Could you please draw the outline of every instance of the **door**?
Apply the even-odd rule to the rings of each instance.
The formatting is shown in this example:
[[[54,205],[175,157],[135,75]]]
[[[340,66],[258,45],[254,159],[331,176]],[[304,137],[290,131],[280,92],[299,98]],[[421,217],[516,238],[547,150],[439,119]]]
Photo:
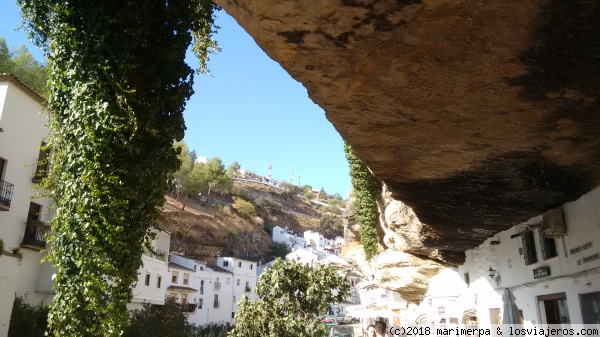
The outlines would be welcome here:
[[[540,320],[541,324],[570,324],[570,319],[568,310],[567,305],[567,299],[565,293],[556,293],[558,294],[553,294],[538,296],[538,305],[540,316]]]
[[[583,321],[583,324],[600,324],[600,292],[594,292],[596,293],[581,294],[579,295],[580,299],[580,304]]]

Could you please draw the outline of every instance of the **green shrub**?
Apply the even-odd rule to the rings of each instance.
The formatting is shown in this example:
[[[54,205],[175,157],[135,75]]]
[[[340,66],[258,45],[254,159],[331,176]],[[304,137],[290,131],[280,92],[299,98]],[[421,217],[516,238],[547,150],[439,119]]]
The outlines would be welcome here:
[[[167,297],[164,305],[152,305],[148,303],[143,303],[143,309],[135,310],[131,312],[130,325],[124,329],[123,337],[144,337],[148,336],[159,337],[191,337],[195,335],[193,333],[194,327],[188,323],[185,315],[178,304],[174,299]]]
[[[273,226],[267,223],[266,222],[263,226],[263,229],[272,239],[273,235]]]
[[[240,198],[235,197],[233,198],[234,200],[232,206],[241,216],[251,219],[257,215],[256,210],[253,204],[247,201]]]
[[[226,323],[210,323],[208,324],[194,327],[194,337],[227,337],[228,332],[233,329],[233,325]]]
[[[33,306],[29,305],[26,301],[27,297],[16,296],[14,302],[12,310],[10,324],[8,333],[8,337],[20,337],[24,336],[33,337],[43,337],[48,325],[48,307],[42,306],[43,305]]]

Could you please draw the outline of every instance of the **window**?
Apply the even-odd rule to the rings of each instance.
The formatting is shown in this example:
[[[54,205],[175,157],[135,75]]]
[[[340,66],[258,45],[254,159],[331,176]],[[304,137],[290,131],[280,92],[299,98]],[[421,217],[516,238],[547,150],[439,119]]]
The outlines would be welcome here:
[[[535,245],[534,234],[531,229],[527,229],[521,233],[521,236],[523,248],[523,254],[524,260],[526,265],[530,265],[537,262],[537,257]]]
[[[214,308],[218,308],[219,307],[219,303],[218,294],[214,294]]]
[[[197,307],[198,309],[202,309],[203,304],[203,300],[201,297],[198,301],[198,305]]]
[[[242,263],[240,262],[238,262],[238,267],[242,268],[240,267],[242,267]]]
[[[240,283],[240,279],[237,279],[237,284],[239,287]]]
[[[583,324],[600,324],[600,292],[593,292],[595,293],[579,294],[581,311],[583,319]]]
[[[253,265],[251,262],[250,267],[250,269],[253,270]]]
[[[539,240],[540,244],[540,248],[543,260],[545,260],[558,256],[557,251],[555,239],[552,237],[547,237],[545,234],[545,229],[541,227],[538,227]]]
[[[0,158],[0,180],[2,180],[4,176],[4,169],[6,166],[6,160],[2,158]]]
[[[38,220],[40,219],[41,209],[41,205],[31,202],[30,203],[28,214],[28,222]]]
[[[223,266],[226,267],[229,265],[229,261],[224,260],[223,262]]]
[[[181,300],[181,304],[186,305],[188,302],[188,294],[183,293],[181,296],[182,296]]]
[[[176,302],[177,300],[177,293],[170,293],[169,295],[171,299],[175,300]]]
[[[464,280],[468,288],[470,285],[470,276],[468,272],[464,273]]]
[[[42,178],[46,177],[48,172],[49,166],[49,149],[45,148],[48,145],[44,142],[42,142],[40,148],[36,169],[36,171],[31,181],[35,183],[41,182]]]
[[[161,288],[162,277],[163,276],[159,275],[157,277],[157,288]]]
[[[151,275],[150,273],[146,273],[145,278],[145,285],[148,286],[150,285],[150,281]]]
[[[202,296],[203,293],[204,285],[204,280],[201,280],[200,284],[200,288],[199,292]]]
[[[177,284],[178,282],[178,272],[176,271],[172,271],[172,284]]]
[[[183,276],[183,285],[189,285],[189,278],[190,274],[188,273],[184,273]]]
[[[234,318],[235,314],[235,312],[232,312],[231,314],[231,318]]]
[[[233,296],[233,302],[234,304],[238,301],[235,300],[237,300],[236,296]]]

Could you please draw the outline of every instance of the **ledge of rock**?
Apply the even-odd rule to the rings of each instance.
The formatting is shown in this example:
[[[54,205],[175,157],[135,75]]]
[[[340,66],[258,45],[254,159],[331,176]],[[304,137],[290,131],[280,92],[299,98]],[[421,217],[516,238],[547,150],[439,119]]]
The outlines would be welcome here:
[[[220,5],[239,22],[265,52],[307,88],[310,97],[326,111],[327,117],[358,156],[389,188],[395,198],[411,206],[422,221],[430,225],[430,233],[422,239],[426,247],[462,251],[474,247],[493,234],[548,209],[578,198],[600,182],[600,115],[599,111],[600,61],[599,6],[594,2],[563,0],[536,0],[495,2],[476,0],[447,1],[441,0],[317,0],[216,0]],[[456,228],[464,232],[457,241]]]
[[[582,195],[600,183],[600,99],[600,40],[599,27],[600,7],[596,2],[564,0],[484,1],[478,0],[385,0],[216,0],[255,40],[263,50],[306,88],[311,99],[325,110],[327,117],[357,155],[388,188],[393,198],[408,206],[423,224],[415,236],[398,234],[386,244],[406,246],[400,251],[441,261],[459,261],[461,252],[475,247],[494,234]],[[392,220],[384,230],[384,237],[397,228]],[[391,210],[385,216],[395,216]],[[400,261],[402,256],[392,255]]]

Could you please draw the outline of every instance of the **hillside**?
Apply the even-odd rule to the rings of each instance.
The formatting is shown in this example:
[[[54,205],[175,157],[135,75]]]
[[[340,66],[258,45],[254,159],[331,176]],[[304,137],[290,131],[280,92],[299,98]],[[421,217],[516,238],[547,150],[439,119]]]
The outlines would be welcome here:
[[[236,180],[231,194],[222,195],[215,193],[195,199],[178,196],[176,192],[167,194],[160,221],[161,227],[171,233],[171,249],[197,259],[210,261],[218,255],[232,255],[242,258],[267,261],[272,237],[267,233],[274,226],[287,227],[297,233],[302,233],[307,230],[319,231],[330,236],[343,235],[343,228],[340,215],[325,211],[325,207],[314,204],[291,191],[255,182],[242,181]],[[231,206],[236,198],[244,199],[252,203],[256,210],[257,217],[245,217]]]

